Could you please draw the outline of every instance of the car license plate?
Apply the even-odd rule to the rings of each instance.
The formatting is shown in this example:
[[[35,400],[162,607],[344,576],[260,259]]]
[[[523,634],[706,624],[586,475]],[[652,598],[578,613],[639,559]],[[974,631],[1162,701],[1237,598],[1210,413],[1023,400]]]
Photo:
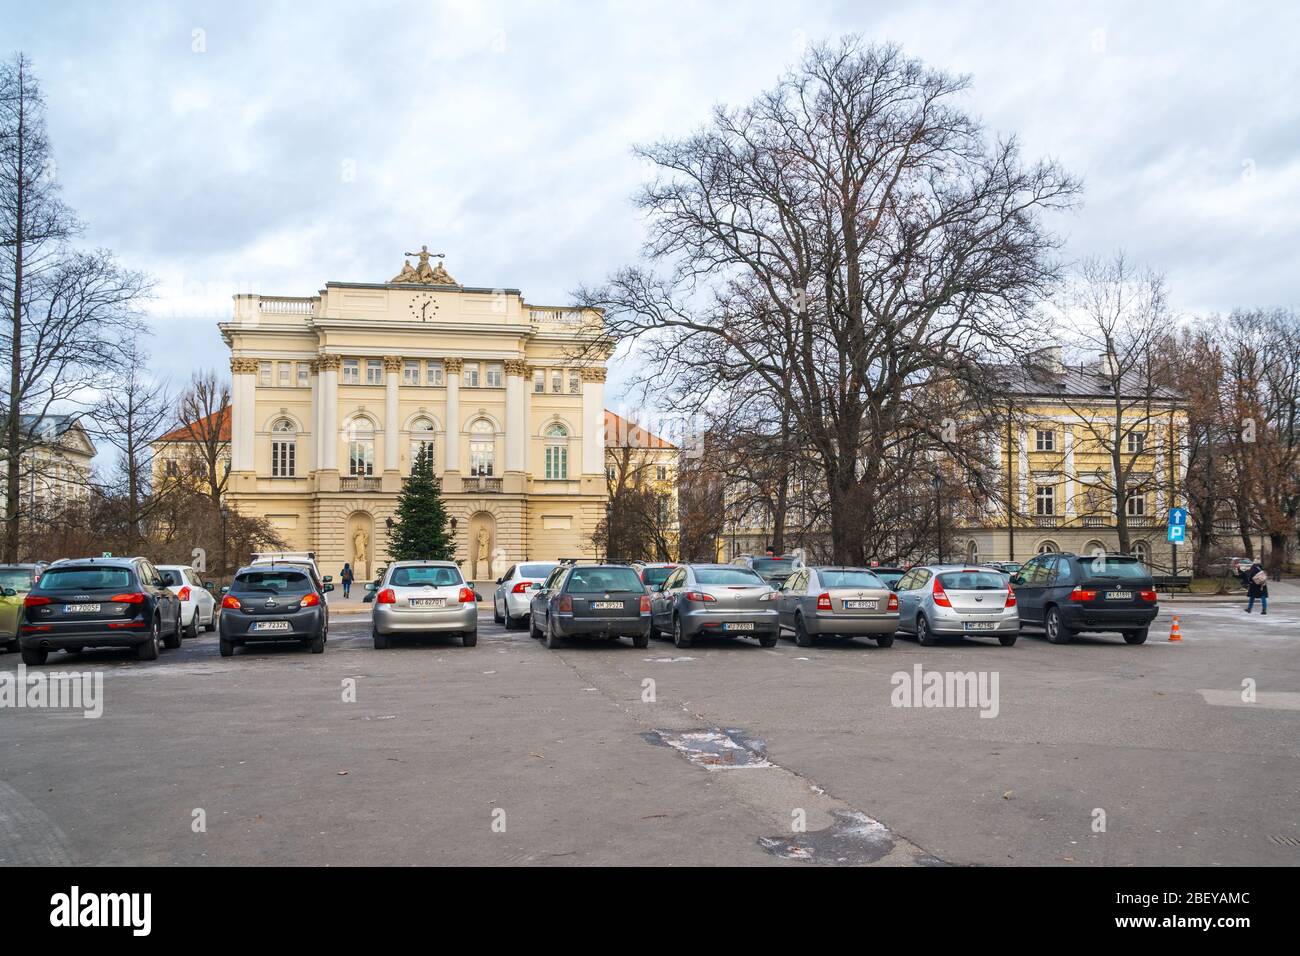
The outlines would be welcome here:
[[[1111,592],[1107,592],[1106,597],[1109,600],[1131,600],[1133,596],[1133,592],[1129,591],[1115,591]]]
[[[92,604],[75,604],[65,605],[64,609],[64,613],[96,613],[101,611],[101,604],[96,603]]]
[[[755,626],[752,622],[738,622],[734,623],[724,623],[723,628],[725,630],[736,631],[753,631]]]
[[[994,630],[996,626],[996,622],[982,622],[964,622],[964,629],[968,631],[983,631]]]
[[[444,608],[446,603],[446,598],[414,598],[409,601],[410,607],[423,608]]]
[[[596,601],[591,603],[591,608],[595,610],[621,610],[623,607],[623,602],[619,601]]]
[[[847,610],[877,610],[877,601],[853,600],[844,600],[843,607]]]
[[[287,621],[265,621],[263,622],[255,622],[252,626],[252,630],[257,631],[286,631],[290,630],[290,623]]]

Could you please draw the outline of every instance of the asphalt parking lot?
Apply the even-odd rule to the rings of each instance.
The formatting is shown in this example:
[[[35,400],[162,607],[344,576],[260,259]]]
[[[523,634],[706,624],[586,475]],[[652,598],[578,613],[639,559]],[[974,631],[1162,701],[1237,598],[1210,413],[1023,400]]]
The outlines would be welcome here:
[[[639,652],[628,642],[575,644],[550,652],[521,631],[505,631],[483,612],[477,648],[438,638],[375,652],[365,616],[337,614],[323,656],[292,646],[245,650],[223,661],[210,633],[145,664],[113,650],[54,656],[43,670],[103,673],[104,710],[97,720],[69,710],[0,708],[0,865],[29,864],[616,864],[1295,865],[1300,852],[1300,605],[1273,604],[1269,618],[1245,617],[1239,605],[1179,607],[1184,641],[1167,643],[1171,608],[1163,607],[1146,646],[1127,647],[1116,634],[1058,647],[1027,631],[1013,649],[975,640],[925,649],[902,637],[888,650],[865,641],[761,649],[754,641],[706,641],[684,651],[661,639]],[[895,673],[913,674],[918,663],[927,671],[997,674],[996,708],[896,706]],[[0,671],[16,672],[18,655],[0,653]],[[1240,699],[1247,679],[1256,682],[1255,702]]]

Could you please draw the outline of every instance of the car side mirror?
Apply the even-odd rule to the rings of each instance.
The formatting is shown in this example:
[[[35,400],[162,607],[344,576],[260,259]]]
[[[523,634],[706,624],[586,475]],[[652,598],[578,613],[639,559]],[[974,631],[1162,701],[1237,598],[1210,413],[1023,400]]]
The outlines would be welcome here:
[[[539,581],[532,584],[530,589],[535,590],[542,590],[544,583]]]
[[[333,581],[333,575],[325,575],[322,580],[326,583],[329,583]]]
[[[366,592],[372,592],[376,590],[377,584],[370,582],[365,584],[364,588]]]
[[[16,589],[7,587],[3,589],[3,597],[13,597],[17,595]]]
[[[230,591],[230,586],[221,586],[220,592],[224,595]]]
[[[504,578],[502,577],[498,577],[495,583],[499,585],[503,583],[504,582]]]
[[[334,591],[334,585],[331,583],[326,583],[323,587],[323,592],[327,593]]]
[[[211,581],[203,581],[203,586],[206,590],[211,591],[215,588],[215,583]]]
[[[1014,586],[1022,585],[1024,583],[1022,577],[1018,574],[1010,576],[1009,583]]]

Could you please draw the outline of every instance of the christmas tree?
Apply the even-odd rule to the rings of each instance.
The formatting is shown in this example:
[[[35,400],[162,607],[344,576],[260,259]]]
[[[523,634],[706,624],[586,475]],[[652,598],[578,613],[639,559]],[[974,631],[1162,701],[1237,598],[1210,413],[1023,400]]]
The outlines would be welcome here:
[[[388,553],[390,560],[452,560],[454,555],[454,537],[448,526],[449,520],[441,495],[440,481],[433,473],[432,459],[429,448],[424,446],[413,464],[411,474],[398,497],[394,522],[388,536]]]

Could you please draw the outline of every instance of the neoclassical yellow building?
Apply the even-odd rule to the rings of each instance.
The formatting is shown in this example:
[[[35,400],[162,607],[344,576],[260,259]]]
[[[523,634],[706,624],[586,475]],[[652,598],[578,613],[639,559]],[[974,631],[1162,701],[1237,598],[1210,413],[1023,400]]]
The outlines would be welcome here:
[[[515,289],[462,287],[422,248],[416,268],[409,263],[388,283],[328,282],[316,297],[236,295],[233,318],[219,326],[232,355],[229,503],[244,513],[265,518],[294,549],[315,551],[323,573],[336,574],[349,561],[362,579],[386,562],[387,525],[403,482],[421,448],[430,448],[456,532],[458,555],[469,578],[489,581],[512,562],[594,554],[591,538],[605,509],[604,388],[606,354],[583,349],[603,328],[598,311],[532,306]]]

